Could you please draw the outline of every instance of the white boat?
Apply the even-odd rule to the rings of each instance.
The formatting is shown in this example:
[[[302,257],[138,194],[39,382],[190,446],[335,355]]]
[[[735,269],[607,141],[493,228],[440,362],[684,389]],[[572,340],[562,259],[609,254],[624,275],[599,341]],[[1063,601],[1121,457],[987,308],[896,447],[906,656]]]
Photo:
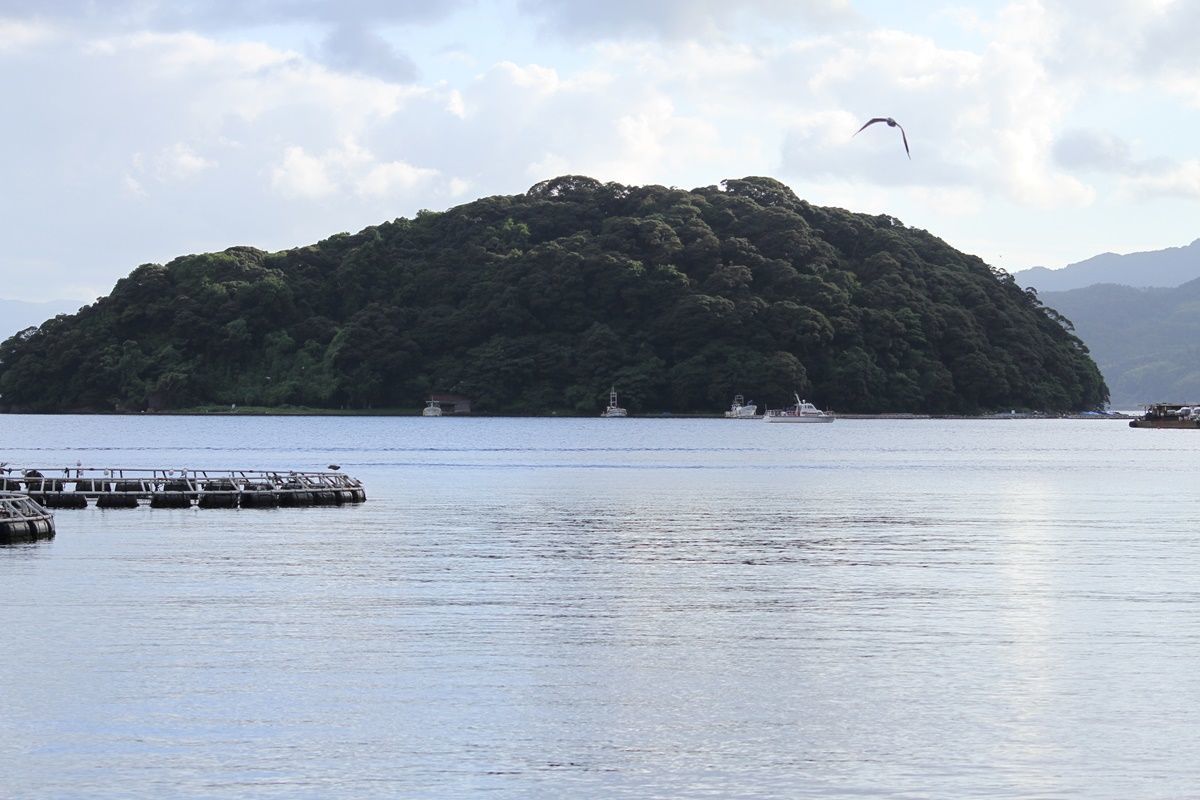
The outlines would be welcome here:
[[[796,405],[782,410],[767,410],[763,418],[765,422],[794,423],[821,423],[834,421],[834,415],[825,413],[810,403],[795,394]]]
[[[611,387],[610,394],[609,405],[600,416],[606,418],[627,417],[627,410],[619,406],[615,387]]]
[[[745,404],[743,396],[739,394],[734,397],[730,410],[724,413],[725,418],[730,419],[752,419],[756,418],[757,412],[757,407],[754,403],[749,404]]]
[[[422,411],[422,416],[429,417],[438,417],[442,416],[442,411],[440,407],[440,401],[434,400],[428,400],[426,406]]]

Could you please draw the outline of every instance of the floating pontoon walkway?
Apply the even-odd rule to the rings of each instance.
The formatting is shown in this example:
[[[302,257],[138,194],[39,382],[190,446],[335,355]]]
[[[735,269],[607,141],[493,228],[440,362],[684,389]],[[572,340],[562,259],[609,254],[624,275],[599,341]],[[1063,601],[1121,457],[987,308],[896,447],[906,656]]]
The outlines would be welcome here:
[[[34,541],[53,537],[55,532],[53,516],[27,496],[10,492],[0,492],[0,544]]]
[[[92,500],[97,508],[135,508],[145,500],[152,508],[186,508],[195,505],[201,508],[261,508],[351,504],[367,500],[361,482],[340,472],[310,472],[255,470],[163,470],[75,467],[56,469],[0,467],[0,492],[23,492],[44,507],[63,509],[86,508]]]

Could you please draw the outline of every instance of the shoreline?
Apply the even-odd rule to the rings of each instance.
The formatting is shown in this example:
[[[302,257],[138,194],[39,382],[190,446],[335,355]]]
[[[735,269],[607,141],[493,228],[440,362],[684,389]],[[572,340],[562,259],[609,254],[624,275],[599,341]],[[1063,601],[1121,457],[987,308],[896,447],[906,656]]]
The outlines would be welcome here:
[[[186,409],[174,411],[22,411],[0,412],[3,415],[50,415],[164,417],[194,416],[202,417],[422,417],[419,409],[358,410],[338,409],[300,409],[250,407],[236,410],[212,410]],[[1084,420],[1136,420],[1140,415],[1123,412],[1058,414],[1042,412],[997,413],[973,415],[904,413],[844,413],[830,412],[836,419],[857,420],[1055,420],[1063,419]],[[584,415],[564,413],[538,414],[447,414],[433,419],[602,419],[600,415]],[[664,412],[645,414],[631,414],[626,419],[660,420],[687,419],[707,419],[735,421],[762,421],[762,416],[734,420],[719,414],[680,414]]]

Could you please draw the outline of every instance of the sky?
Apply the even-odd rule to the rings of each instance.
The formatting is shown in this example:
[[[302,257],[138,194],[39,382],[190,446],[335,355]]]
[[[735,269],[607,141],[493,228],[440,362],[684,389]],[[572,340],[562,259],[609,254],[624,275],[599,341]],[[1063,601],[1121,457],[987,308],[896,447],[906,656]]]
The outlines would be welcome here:
[[[583,174],[605,181],[695,188],[750,175],[774,176],[811,203],[893,216],[1011,273],[1035,265],[1059,267],[1099,254],[1183,246],[1200,236],[1200,5],[1192,0],[1040,0],[899,3],[879,0],[348,0],[0,0],[0,234],[0,299],[93,301],[139,264],[243,244],[279,251],[428,209],[442,210],[482,196],[519,193],[557,174]],[[898,131],[878,124],[854,136],[861,123],[875,116],[894,117],[906,130],[913,157],[906,159]]]

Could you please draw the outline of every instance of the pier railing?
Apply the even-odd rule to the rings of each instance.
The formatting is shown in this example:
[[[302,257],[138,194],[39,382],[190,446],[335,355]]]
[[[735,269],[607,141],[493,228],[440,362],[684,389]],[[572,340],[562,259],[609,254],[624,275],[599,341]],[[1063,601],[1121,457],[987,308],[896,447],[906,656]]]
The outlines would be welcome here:
[[[132,507],[146,499],[154,507],[186,507],[194,502],[203,507],[298,505],[338,505],[366,501],[365,491],[360,481],[338,471],[233,470],[196,469],[158,469],[70,467],[64,468],[14,468],[0,467],[0,491],[24,492],[45,506],[57,508],[83,508],[93,498],[100,507]]]

